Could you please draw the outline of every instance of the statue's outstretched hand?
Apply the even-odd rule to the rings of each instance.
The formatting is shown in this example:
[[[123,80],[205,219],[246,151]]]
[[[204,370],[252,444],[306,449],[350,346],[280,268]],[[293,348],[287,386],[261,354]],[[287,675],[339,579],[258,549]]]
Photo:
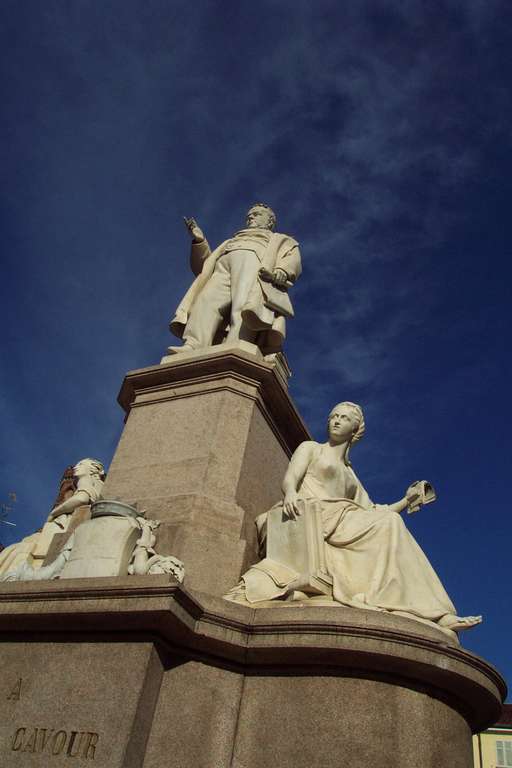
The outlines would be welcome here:
[[[203,232],[193,217],[187,218],[188,217],[183,217],[186,226],[193,241],[196,242],[202,242],[205,238]]]
[[[286,516],[290,519],[295,519],[300,513],[297,502],[298,499],[296,491],[288,491],[285,495],[283,503],[283,510]]]
[[[431,503],[436,500],[436,494],[434,488],[429,482],[423,480],[421,481],[416,481],[409,486],[406,492],[407,510],[409,514],[418,511],[423,505]]]

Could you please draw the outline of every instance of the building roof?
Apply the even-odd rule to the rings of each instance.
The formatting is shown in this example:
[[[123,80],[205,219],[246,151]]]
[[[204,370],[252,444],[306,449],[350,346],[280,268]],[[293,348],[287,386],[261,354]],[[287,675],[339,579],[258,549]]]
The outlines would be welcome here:
[[[503,707],[501,716],[495,724],[495,727],[502,727],[507,726],[512,727],[512,704],[504,704]]]

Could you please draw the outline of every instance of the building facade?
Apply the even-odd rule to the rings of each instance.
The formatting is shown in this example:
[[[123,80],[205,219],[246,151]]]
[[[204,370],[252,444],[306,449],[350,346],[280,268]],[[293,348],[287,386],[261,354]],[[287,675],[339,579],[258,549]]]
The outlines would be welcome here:
[[[512,768],[512,704],[505,704],[500,719],[491,727],[485,731],[474,736],[473,740],[474,762],[475,768]]]

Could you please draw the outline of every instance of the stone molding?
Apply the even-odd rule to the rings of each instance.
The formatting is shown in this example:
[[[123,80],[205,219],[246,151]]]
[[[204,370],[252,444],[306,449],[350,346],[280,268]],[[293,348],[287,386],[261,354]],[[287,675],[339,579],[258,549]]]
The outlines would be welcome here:
[[[475,733],[497,721],[506,692],[506,684],[494,667],[451,641],[440,631],[409,619],[379,612],[335,607],[279,607],[251,609],[200,593],[190,593],[167,575],[161,576],[69,580],[64,582],[4,584],[0,589],[0,631],[4,640],[17,633],[45,633],[56,639],[80,631],[82,639],[103,637],[118,633],[131,634],[142,640],[152,639],[185,656],[204,657],[211,663],[253,674],[313,674],[314,670],[326,674],[383,679],[418,690],[443,700],[463,715]]]
[[[311,439],[311,435],[295,407],[276,365],[256,358],[247,352],[232,349],[228,351],[212,352],[190,358],[177,355],[171,362],[127,372],[117,400],[128,415],[132,408],[160,401],[196,396],[215,391],[228,390],[254,401],[283,447],[290,456],[290,447]]]

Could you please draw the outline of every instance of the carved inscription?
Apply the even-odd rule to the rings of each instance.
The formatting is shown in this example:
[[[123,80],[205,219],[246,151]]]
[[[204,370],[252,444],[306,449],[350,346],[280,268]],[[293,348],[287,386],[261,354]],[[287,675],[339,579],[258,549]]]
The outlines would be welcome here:
[[[100,735],[94,732],[55,730],[56,729],[20,727],[16,731],[12,740],[11,750],[15,752],[42,753],[52,756],[82,757],[86,759],[94,760]]]
[[[18,678],[16,684],[7,697],[7,701],[19,701],[21,697],[22,682],[22,678]]]

